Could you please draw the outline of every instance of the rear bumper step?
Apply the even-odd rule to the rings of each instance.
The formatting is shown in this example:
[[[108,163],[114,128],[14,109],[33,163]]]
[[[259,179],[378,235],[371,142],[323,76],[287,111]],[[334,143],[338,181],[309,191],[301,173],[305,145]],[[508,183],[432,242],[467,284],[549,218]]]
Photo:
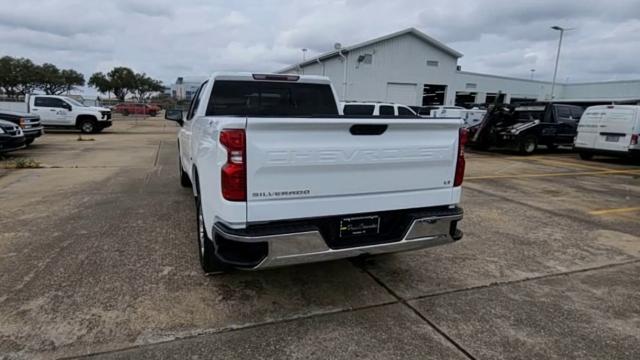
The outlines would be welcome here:
[[[242,254],[225,254],[222,246],[219,255],[223,260],[241,268],[257,270],[267,268],[331,260],[369,254],[389,253],[413,250],[451,243],[462,238],[462,232],[457,227],[457,222],[463,218],[462,208],[437,207],[437,208],[416,209],[383,213],[383,217],[391,218],[389,225],[393,230],[372,239],[342,240],[336,238],[333,225],[337,224],[337,217],[323,218],[258,225],[239,230],[230,228],[221,223],[216,223],[213,228],[215,238],[234,243],[236,249],[246,248],[251,255],[249,261],[240,261]],[[256,257],[256,249],[262,249],[262,256]]]

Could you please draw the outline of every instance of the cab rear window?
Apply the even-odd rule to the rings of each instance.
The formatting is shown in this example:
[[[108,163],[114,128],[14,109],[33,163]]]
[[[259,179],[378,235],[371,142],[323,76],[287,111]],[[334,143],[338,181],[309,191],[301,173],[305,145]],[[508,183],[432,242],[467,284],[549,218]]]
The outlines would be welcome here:
[[[260,81],[221,81],[215,81],[206,111],[207,116],[330,116],[338,116],[338,110],[331,87],[325,84],[318,84]]]

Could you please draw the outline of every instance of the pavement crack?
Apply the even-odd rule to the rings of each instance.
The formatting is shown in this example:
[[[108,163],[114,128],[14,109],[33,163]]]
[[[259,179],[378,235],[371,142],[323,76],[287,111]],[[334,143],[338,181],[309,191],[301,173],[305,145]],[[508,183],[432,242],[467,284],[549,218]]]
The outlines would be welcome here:
[[[478,290],[488,288],[517,284],[526,282],[558,277],[567,276],[583,273],[607,269],[639,263],[640,263],[640,259],[634,259],[626,262],[609,264],[590,268],[586,268],[575,270],[557,273],[548,274],[539,276],[529,277],[521,279],[499,282],[494,282],[489,284],[464,288],[440,292],[408,298],[407,301],[412,301],[441,296],[452,294]]]
[[[170,339],[141,344],[110,350],[77,355],[73,355],[59,358],[60,360],[79,359],[88,358],[108,354],[113,354],[126,351],[143,348],[180,341],[195,338],[201,336],[221,334],[256,328],[260,328],[265,326],[283,324],[299,320],[303,320],[338,314],[362,311],[397,304],[399,301],[387,301],[375,304],[358,307],[354,307],[307,313],[275,320],[270,320],[258,323],[253,323],[236,325],[225,328],[217,328],[197,330],[187,334],[179,334]]]
[[[409,303],[386,284],[363,266],[353,264],[372,278],[376,283],[387,291],[390,295],[396,299],[398,303],[403,305],[406,307],[427,324],[432,328],[441,336],[464,355],[466,357],[471,360],[476,360],[476,358],[460,344],[446,333]]]
[[[158,148],[156,152],[153,166],[156,167],[157,167],[159,159],[161,149],[163,141],[160,141],[158,145]]]
[[[576,216],[566,212],[561,212],[531,204],[520,200],[518,200],[489,191],[483,190],[473,187],[466,186],[465,189],[466,190],[474,191],[481,194],[494,197],[505,201],[510,202],[526,207],[553,215],[560,218],[564,217],[580,223],[586,224],[592,226],[596,223],[601,229],[613,231],[620,231],[620,229],[606,224],[601,222]]]

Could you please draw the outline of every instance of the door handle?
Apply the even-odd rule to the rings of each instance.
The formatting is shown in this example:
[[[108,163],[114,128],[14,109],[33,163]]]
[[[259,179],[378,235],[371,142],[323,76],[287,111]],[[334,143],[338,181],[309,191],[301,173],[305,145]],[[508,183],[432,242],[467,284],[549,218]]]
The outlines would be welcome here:
[[[50,109],[50,111],[57,111],[54,109]]]

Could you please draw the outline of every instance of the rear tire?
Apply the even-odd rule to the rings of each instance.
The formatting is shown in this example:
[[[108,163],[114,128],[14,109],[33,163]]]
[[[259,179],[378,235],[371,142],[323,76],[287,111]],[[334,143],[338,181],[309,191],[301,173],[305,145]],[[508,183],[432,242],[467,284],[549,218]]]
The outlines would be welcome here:
[[[579,157],[583,160],[592,160],[594,155],[594,154],[586,152],[579,152]]]
[[[215,253],[215,248],[213,242],[207,234],[202,213],[202,209],[199,197],[196,197],[197,225],[197,240],[200,263],[203,270],[207,274],[224,272],[224,271],[229,269],[229,266],[220,260]]]
[[[181,186],[186,188],[190,188],[192,187],[192,183],[187,173],[184,171],[181,163],[180,152],[178,152],[178,161],[180,178],[180,182]]]
[[[130,114],[128,110],[126,110],[126,109],[122,111],[122,115],[125,116],[129,116],[129,114]]]
[[[534,153],[537,149],[537,141],[535,137],[533,136],[527,136],[523,138],[522,138],[519,143],[519,150],[521,154],[526,155],[530,155]]]
[[[82,133],[88,134],[96,132],[97,128],[98,128],[95,121],[90,119],[83,119],[85,120],[81,120],[79,126]]]

